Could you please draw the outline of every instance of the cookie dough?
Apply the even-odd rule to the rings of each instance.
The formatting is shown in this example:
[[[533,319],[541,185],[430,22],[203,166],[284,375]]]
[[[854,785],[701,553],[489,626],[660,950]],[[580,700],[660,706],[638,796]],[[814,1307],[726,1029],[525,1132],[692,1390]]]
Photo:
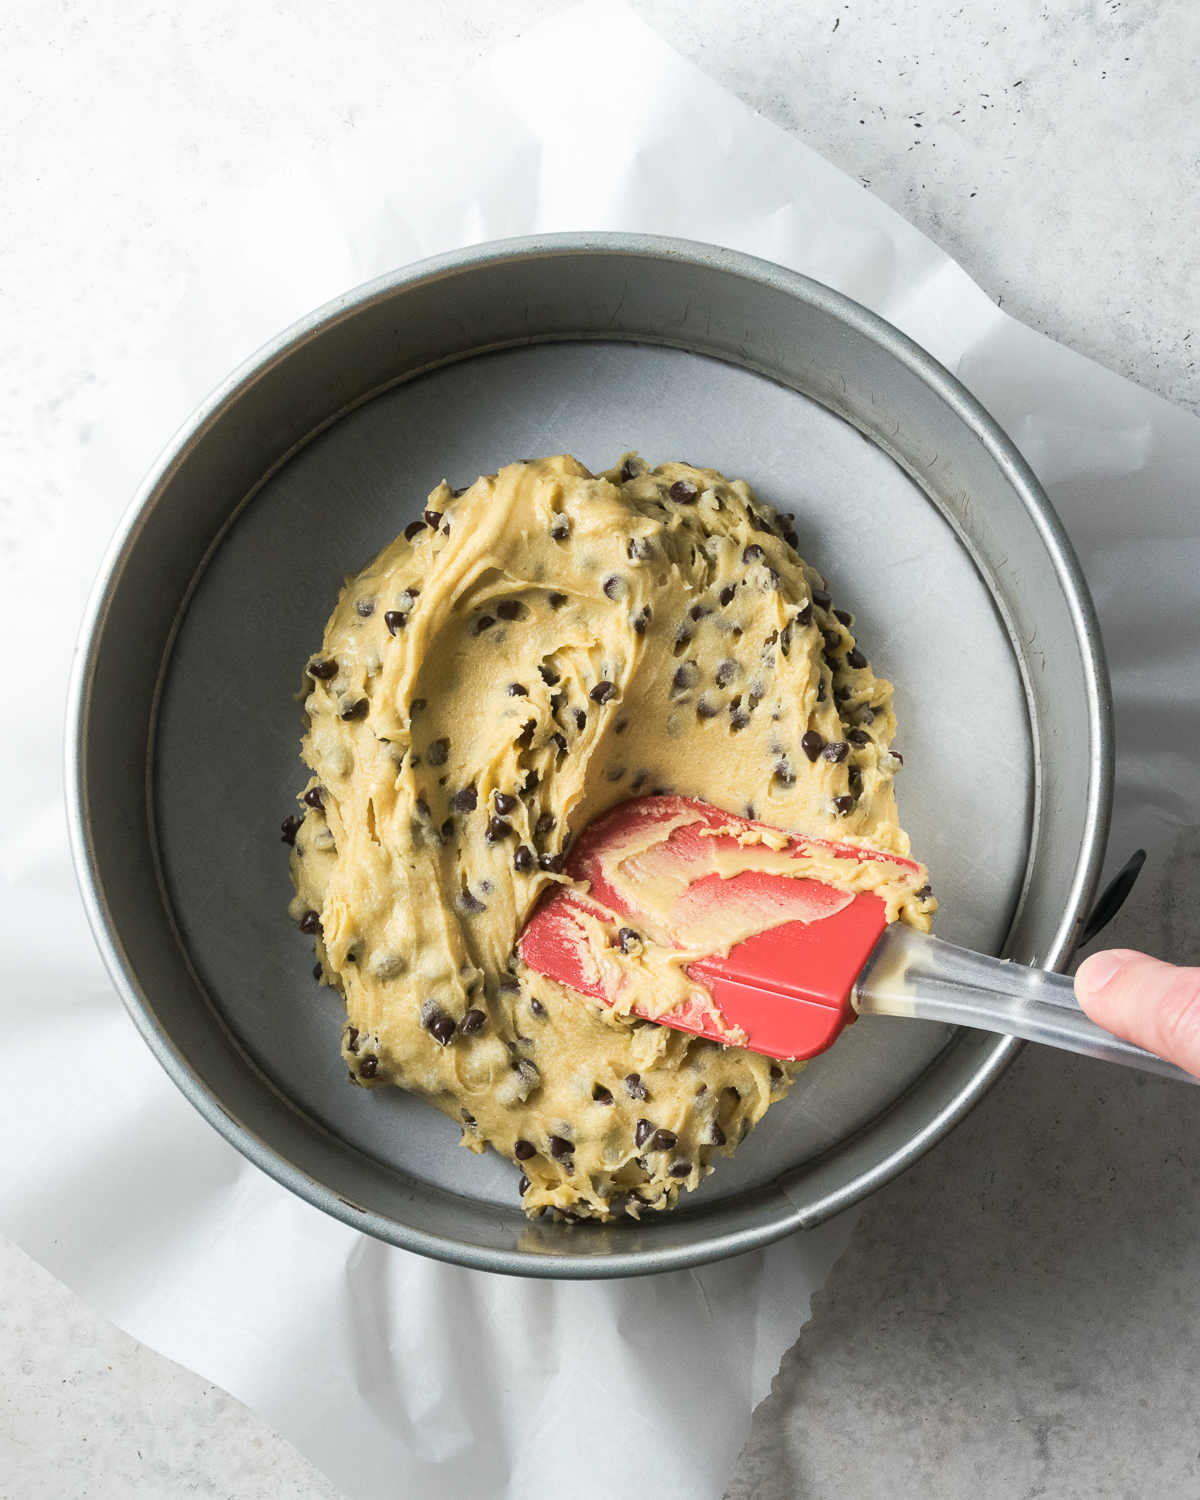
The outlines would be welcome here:
[[[748,484],[680,462],[650,467],[634,453],[598,476],[567,455],[512,465],[458,493],[441,484],[419,520],[347,583],[305,676],[303,757],[314,773],[284,831],[292,843],[293,916],[315,940],[322,981],[341,990],[348,1010],[342,1049],[354,1082],[369,1088],[388,1082],[416,1092],[460,1123],[469,1150],[493,1147],[521,1164],[525,1211],[605,1218],[673,1206],[681,1187],[694,1187],[788,1088],[796,1067],[607,1010],[522,966],[513,944],[545,888],[562,882],[569,838],[622,798],[677,793],[779,828],[907,856],[909,844],[896,819],[891,685],[875,676],[820,575],[797,556],[791,523],[757,502]],[[925,888],[900,914],[925,927],[935,904]]]

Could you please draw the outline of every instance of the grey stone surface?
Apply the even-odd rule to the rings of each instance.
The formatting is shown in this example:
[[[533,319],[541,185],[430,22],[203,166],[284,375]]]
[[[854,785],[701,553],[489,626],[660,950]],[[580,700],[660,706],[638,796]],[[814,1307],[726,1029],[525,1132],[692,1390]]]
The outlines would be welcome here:
[[[907,1176],[875,1199],[756,1420],[730,1495],[836,1497],[1186,1496],[1200,1492],[1195,1414],[1197,1094],[1127,1072],[1030,1050],[970,1121]],[[395,100],[413,102],[560,6],[559,0],[353,0],[336,8],[315,0],[196,0],[64,0],[52,7],[16,0],[0,28],[0,325],[0,567],[43,541],[77,470],[83,443],[114,389],[257,183],[296,155],[347,135]],[[637,11],[688,58],[892,204],[945,248],[1015,316],[1195,411],[1200,405],[1193,188],[1200,150],[1195,75],[1200,9],[1189,0],[1082,0],[1070,7],[933,0],[633,0]],[[125,1496],[327,1497],[335,1490],[241,1404],[119,1333],[11,1247],[0,1258],[0,1500]],[[1178,850],[1188,876],[1166,901],[1140,890],[1104,940],[1195,959],[1199,839],[1185,830]]]

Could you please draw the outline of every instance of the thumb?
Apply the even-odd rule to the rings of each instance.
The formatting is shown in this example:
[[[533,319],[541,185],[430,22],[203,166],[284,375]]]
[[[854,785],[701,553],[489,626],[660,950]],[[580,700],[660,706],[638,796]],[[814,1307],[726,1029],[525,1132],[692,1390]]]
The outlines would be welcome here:
[[[1118,949],[1097,953],[1084,960],[1075,976],[1075,995],[1082,1009],[1099,1026],[1200,1077],[1200,968],[1178,967],[1131,950]]]

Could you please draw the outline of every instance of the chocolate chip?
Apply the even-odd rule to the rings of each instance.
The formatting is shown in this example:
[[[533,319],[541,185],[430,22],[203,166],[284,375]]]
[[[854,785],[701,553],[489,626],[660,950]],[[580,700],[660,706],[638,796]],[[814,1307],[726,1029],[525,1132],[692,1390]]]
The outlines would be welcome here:
[[[719,597],[719,601],[722,606],[726,606],[731,603],[736,593],[736,587],[733,585],[728,585],[720,591]]]
[[[496,613],[499,618],[506,621],[512,621],[518,618],[521,606],[519,601],[503,601],[496,608]]]
[[[798,611],[794,617],[795,622],[806,628],[811,622],[812,618],[812,602],[809,601]]]
[[[526,1161],[532,1158],[536,1153],[536,1148],[532,1143],[527,1140],[522,1139],[516,1141],[512,1152],[518,1161]]]
[[[548,593],[547,599],[551,609],[556,610],[560,609],[567,601],[568,597],[565,593],[552,591]]]
[[[555,825],[556,820],[553,815],[544,812],[538,819],[534,830],[536,835],[543,836],[547,833],[552,830]]]
[[[435,511],[431,509],[426,509],[423,513],[423,517],[430,527],[436,529],[440,523],[444,513]]]
[[[672,1162],[668,1170],[668,1175],[672,1178],[682,1179],[690,1175],[691,1169],[691,1163],[683,1159]]]
[[[369,711],[369,701],[364,698],[356,701],[340,711],[340,718],[345,722],[360,720],[366,717]]]
[[[823,678],[818,685],[816,700],[819,703],[826,701],[826,687]]]
[[[833,804],[837,812],[841,815],[847,814],[852,810],[854,803],[854,798],[846,793],[833,799]]]
[[[633,943],[641,944],[641,938],[637,931],[629,927],[622,927],[618,933],[618,942],[622,953],[629,954]]]
[[[301,919],[299,925],[300,931],[310,935],[323,933],[323,927],[318,912],[310,909]]]
[[[765,558],[765,551],[759,544],[751,544],[744,549],[742,556],[742,562],[747,565]]]
[[[749,716],[746,712],[731,707],[731,730],[738,731],[747,727],[750,721]]]
[[[826,652],[832,652],[836,650],[841,641],[841,635],[836,631],[829,631],[821,632]]]
[[[591,689],[589,696],[591,700],[599,704],[604,704],[616,695],[617,689],[613,683],[603,679]]]
[[[738,674],[739,664],[735,659],[724,659],[718,663],[714,674],[716,685],[720,687],[728,686]]]
[[[537,770],[530,770],[526,776],[521,789],[523,793],[528,793],[535,789],[539,783],[539,776]]]
[[[378,1070],[378,1060],[374,1057],[367,1056],[360,1061],[358,1070],[361,1077],[368,1078],[373,1078],[377,1076]]]
[[[531,1185],[530,1178],[526,1175],[522,1174],[518,1184],[518,1192],[521,1197],[527,1192]]]
[[[847,611],[835,608],[832,612],[835,618],[843,625],[848,628],[853,624],[853,616]]]
[[[573,1154],[575,1148],[574,1143],[559,1135],[550,1135],[548,1142],[552,1156],[556,1160],[561,1160],[565,1157]]]
[[[459,790],[452,799],[452,805],[458,812],[470,812],[476,809],[478,802],[478,794],[475,785],[469,785]]]
[[[390,610],[384,613],[384,620],[390,635],[395,636],[398,630],[403,629],[407,621],[407,614],[400,611]]]
[[[889,753],[900,765],[904,765],[904,759],[901,753],[892,749]]]
[[[564,868],[564,860],[561,854],[545,853],[539,856],[538,862],[541,869],[550,873],[561,874]]]
[[[544,682],[547,686],[554,686],[558,684],[561,679],[560,674],[548,665],[543,664],[538,667],[539,674]]]
[[[404,534],[407,540],[411,541],[416,534],[425,529],[428,523],[423,519],[419,519],[410,523],[405,527]]]
[[[359,600],[356,605],[356,610],[359,616],[365,618],[371,617],[374,613],[376,606],[376,601],[370,599],[366,600]]]
[[[319,961],[314,967],[313,972],[314,979],[319,980],[323,977],[323,966]]]
[[[499,814],[506,815],[514,811],[519,805],[519,799],[515,796],[496,790],[493,795],[494,806]]]
[[[508,696],[523,697],[528,697],[528,689],[524,684],[518,683],[511,683],[507,689]]]
[[[494,618],[487,615],[483,615],[477,619],[474,625],[474,634],[479,635],[485,632],[495,624]]]
[[[451,1017],[444,1015],[439,1015],[430,1022],[428,1028],[430,1032],[443,1048],[449,1044],[456,1030],[456,1023]]]
[[[696,604],[691,607],[689,611],[690,618],[695,622],[713,613],[712,607],[704,604]]]
[[[647,1100],[649,1096],[647,1088],[637,1073],[631,1073],[624,1078],[623,1082],[626,1090],[630,1097],[643,1101]]]
[[[669,1130],[660,1128],[655,1131],[651,1144],[653,1150],[671,1150],[677,1143],[677,1136]]]
[[[623,481],[627,482],[637,476],[637,470],[632,459],[627,459],[621,469],[621,477]]]
[[[727,1138],[725,1133],[719,1123],[714,1120],[711,1125],[710,1138],[710,1142],[715,1146],[721,1146],[726,1144]]]
[[[832,763],[839,763],[845,760],[849,752],[849,745],[843,741],[832,741],[825,746],[823,753],[826,760]]]
[[[653,1123],[645,1119],[639,1119],[635,1128],[635,1145],[640,1148],[648,1141],[655,1131]]]
[[[485,833],[486,840],[490,843],[496,843],[511,835],[513,831],[510,823],[498,817],[493,816],[488,822]]]
[[[281,841],[293,847],[297,834],[303,822],[302,815],[292,814],[281,823]]]
[[[510,993],[518,993],[520,989],[520,981],[511,975],[501,976],[498,982],[498,988],[501,992]]]
[[[863,746],[871,743],[871,738],[863,729],[852,729],[847,731],[847,739],[851,742],[859,746]]]
[[[860,670],[866,668],[868,664],[867,659],[863,653],[855,646],[848,653],[846,657],[846,661],[849,666],[855,669]]]
[[[693,662],[685,662],[676,669],[672,680],[674,689],[678,691],[687,691],[694,683],[698,674],[698,670]]]
[[[448,818],[443,824],[440,831],[443,839],[448,841],[455,831],[455,825],[452,818]]]
[[[610,600],[616,600],[624,590],[623,580],[616,576],[611,576],[604,581],[602,586],[603,592]]]
[[[474,1034],[483,1028],[487,1020],[486,1012],[478,1008],[472,1008],[467,1010],[459,1024],[459,1030],[466,1035]]]
[[[931,885],[926,884],[915,893],[918,898],[923,899],[932,895],[932,890]]]
[[[309,675],[320,680],[327,680],[333,678],[339,669],[336,659],[315,660],[309,663],[307,670]]]
[[[769,1076],[772,1082],[777,1083],[783,1079],[784,1075],[783,1068],[777,1065],[772,1065],[769,1070]]]
[[[539,1018],[544,1018],[547,1013],[545,1006],[536,997],[531,999],[531,1009],[534,1015]]]
[[[551,527],[550,532],[550,537],[557,541],[563,541],[567,539],[569,535],[569,523],[564,517],[558,517]]]
[[[614,1102],[611,1091],[603,1085],[597,1083],[593,1085],[592,1095],[593,1101],[603,1106],[611,1106]]]
[[[565,751],[567,748],[567,742],[564,736],[560,732],[556,732],[550,736],[551,743],[555,744],[560,751]]]
[[[644,561],[652,557],[654,549],[649,539],[644,537],[632,537],[627,544],[627,556],[634,561]]]
[[[303,796],[303,801],[309,806],[323,811],[324,806],[321,787],[313,787],[307,791]]]
[[[676,654],[692,640],[691,632],[681,625],[676,631],[675,637],[676,649]]]
[[[831,607],[831,595],[825,589],[814,588],[812,591],[812,600],[818,607],[827,610]]]
[[[705,699],[701,699],[697,704],[697,713],[700,718],[705,719],[710,719],[716,717],[720,711],[719,705],[714,705]]]
[[[798,548],[798,535],[794,530],[789,529],[783,532],[783,538],[786,544],[793,549]]]
[[[671,499],[681,505],[693,505],[699,496],[699,488],[689,480],[681,479],[671,485],[668,493]]]
[[[639,613],[632,620],[632,627],[636,634],[644,634],[652,617],[649,605],[643,607]]]
[[[441,766],[447,764],[450,744],[449,737],[444,737],[429,744],[426,753],[429,764],[435,766]]]
[[[585,712],[581,710],[574,710],[573,715],[577,729],[581,734],[586,727],[587,721],[587,716]]]
[[[801,737],[800,744],[810,762],[815,762],[824,745],[823,737],[817,732],[810,730]]]
[[[360,1033],[355,1027],[351,1026],[347,1028],[347,1049],[353,1053],[357,1053]]]

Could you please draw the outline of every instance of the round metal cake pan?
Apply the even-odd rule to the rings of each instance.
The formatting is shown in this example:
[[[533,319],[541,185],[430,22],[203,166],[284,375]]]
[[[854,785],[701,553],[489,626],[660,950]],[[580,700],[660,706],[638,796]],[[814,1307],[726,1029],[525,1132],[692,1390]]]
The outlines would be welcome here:
[[[594,234],[500,242],[442,256],[372,282],[302,320],[233,374],[180,431],[134,499],[95,586],[74,668],[68,747],[68,798],[75,859],[90,920],[112,978],[151,1049],[197,1110],[256,1165],[318,1207],[386,1242],[472,1267],[531,1276],[598,1277],[662,1272],[749,1250],[829,1217],[896,1177],[960,1120],[1014,1057],[1018,1042],[983,1033],[866,1017],[810,1067],[742,1148],[676,1211],[612,1225],[529,1222],[519,1210],[511,1164],[456,1151],[451,1122],[399,1091],[350,1089],[338,1053],[341,1011],[307,976],[313,957],[284,914],[290,891],[278,828],[303,780],[295,689],[342,580],[413,518],[437,479],[460,485],[517,458],[568,450],[596,469],[635,447],[653,461],[682,457],[750,480],[765,500],[796,513],[802,551],[855,613],[877,669],[894,680],[907,764],[898,788],[902,818],[943,899],[938,932],[1022,963],[1062,967],[1083,926],[1104,851],[1113,770],[1109,688],[1094,611],[1070,544],[1038,482],[1002,430],[949,373],[896,329],[829,288],[765,262],[714,247],[642,236]]]

